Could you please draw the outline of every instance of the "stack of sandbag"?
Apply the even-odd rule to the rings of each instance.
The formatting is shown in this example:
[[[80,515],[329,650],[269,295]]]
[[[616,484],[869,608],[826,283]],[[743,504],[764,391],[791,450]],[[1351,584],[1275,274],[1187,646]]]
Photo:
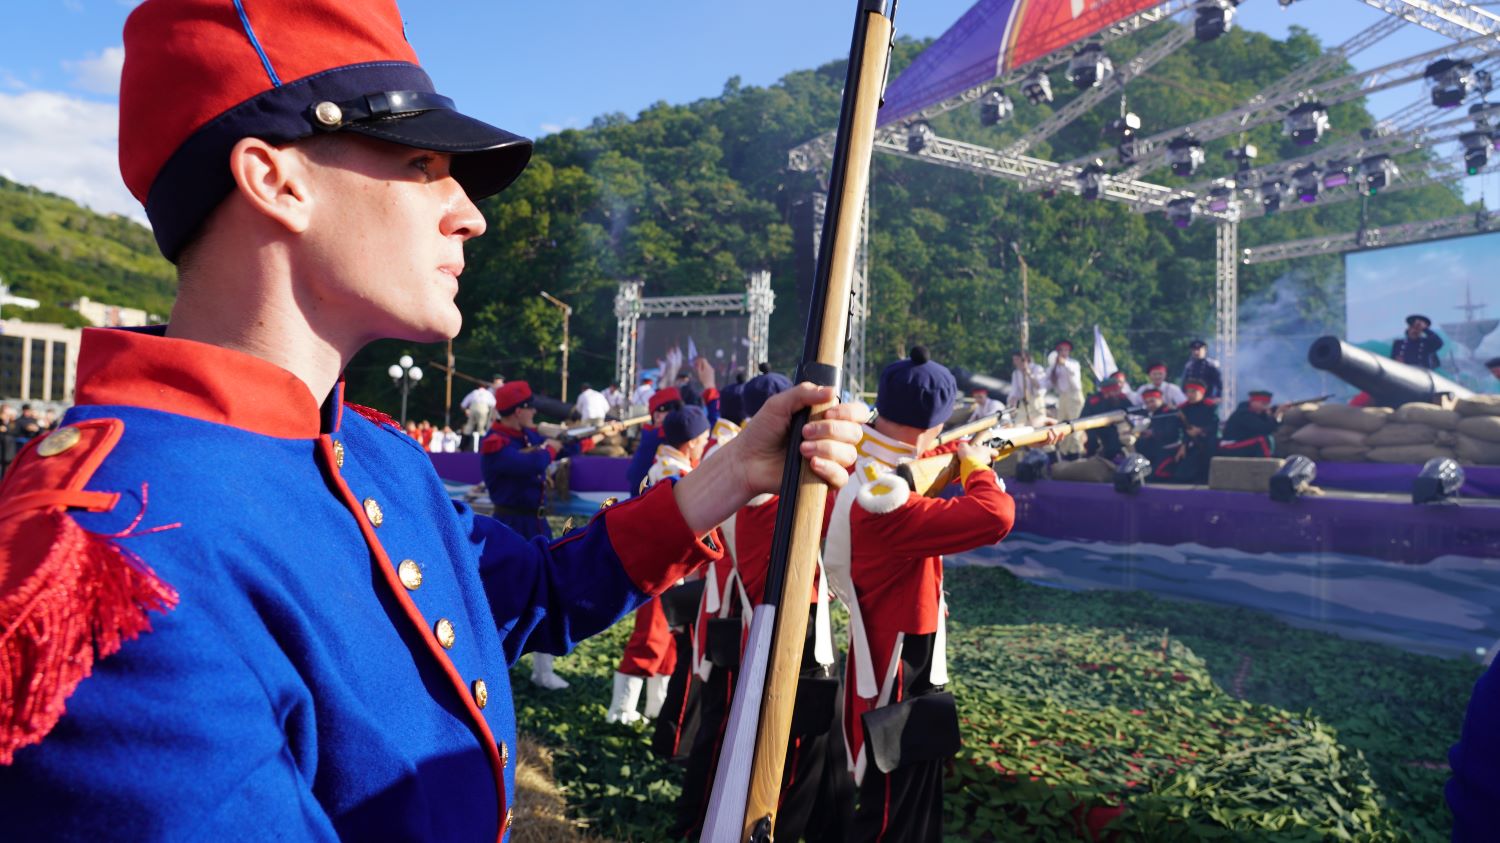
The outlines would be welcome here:
[[[1342,404],[1304,405],[1285,409],[1281,428],[1277,432],[1277,456],[1303,455],[1321,461],[1362,461],[1397,464],[1420,464],[1437,457],[1454,458],[1465,464],[1500,465],[1500,396],[1478,396],[1461,400],[1451,409],[1428,403],[1409,403],[1393,411],[1388,408],[1360,408]]]
[[[1464,463],[1500,465],[1500,395],[1483,395],[1460,400],[1454,409],[1460,417],[1455,427],[1457,458]]]

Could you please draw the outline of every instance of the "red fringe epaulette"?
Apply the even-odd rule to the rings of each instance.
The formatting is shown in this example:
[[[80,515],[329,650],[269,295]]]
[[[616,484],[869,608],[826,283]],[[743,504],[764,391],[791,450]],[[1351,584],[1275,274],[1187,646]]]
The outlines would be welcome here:
[[[149,611],[169,611],[177,603],[177,594],[136,557],[118,544],[141,520],[117,536],[94,534],[82,528],[69,513],[69,509],[100,512],[113,509],[120,497],[117,493],[85,491],[84,487],[123,433],[123,421],[97,418],[68,426],[66,447],[48,449],[46,438],[31,444],[12,465],[0,490],[0,764],[10,764],[17,749],[40,742],[62,718],[66,701],[99,660],[115,654],[124,643],[151,629]]]
[[[376,409],[347,402],[343,405],[348,409],[379,425],[389,425],[398,431],[402,430],[401,425],[390,416]]]

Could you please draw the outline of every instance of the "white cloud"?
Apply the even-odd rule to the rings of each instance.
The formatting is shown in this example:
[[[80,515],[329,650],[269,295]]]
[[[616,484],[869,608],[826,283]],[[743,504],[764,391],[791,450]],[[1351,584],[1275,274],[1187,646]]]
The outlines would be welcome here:
[[[73,75],[75,85],[81,89],[93,93],[112,95],[118,95],[125,53],[123,46],[114,46],[81,60],[63,60],[62,66]]]
[[[21,79],[5,68],[0,68],[0,88],[11,90],[24,90],[27,86]]]
[[[65,196],[102,213],[118,213],[145,222],[144,212],[125,187],[118,170],[117,155],[118,107],[113,104],[98,103],[52,91],[28,91],[17,93],[0,92],[0,167],[15,181]]]
[[[541,123],[539,126],[540,133],[544,135],[557,133],[570,128],[578,128],[580,120],[575,117],[570,117],[560,123],[549,122]]]

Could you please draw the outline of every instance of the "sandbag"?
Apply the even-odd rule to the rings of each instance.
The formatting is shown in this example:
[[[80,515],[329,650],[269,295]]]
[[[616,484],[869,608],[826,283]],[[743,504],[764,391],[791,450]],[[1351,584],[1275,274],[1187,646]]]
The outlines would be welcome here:
[[[1286,457],[1297,455],[1305,456],[1315,461],[1315,462],[1322,458],[1321,451],[1318,447],[1301,443],[1293,442],[1285,444],[1285,454],[1281,455]],[[1282,450],[1282,443],[1278,441],[1278,453]]]
[[[1500,465],[1500,443],[1478,439],[1461,432],[1458,436],[1458,444],[1455,451],[1457,459],[1462,463],[1469,464]]]
[[[1434,458],[1451,458],[1455,455],[1452,450],[1434,445],[1406,445],[1371,448],[1365,457],[1368,461],[1392,464],[1423,464]]]
[[[1408,424],[1422,424],[1444,430],[1455,430],[1460,417],[1457,412],[1443,408],[1433,404],[1418,402],[1413,402],[1401,406],[1396,412],[1393,421]]]
[[[1438,446],[1451,449],[1457,446],[1458,442],[1458,433],[1455,431],[1443,430],[1439,430],[1434,444]]]
[[[1210,462],[1209,487],[1216,490],[1252,492],[1263,494],[1269,492],[1269,479],[1284,465],[1284,460],[1275,458],[1245,458],[1216,456]]]
[[[1061,461],[1052,466],[1051,473],[1052,479],[1059,481],[1105,483],[1112,482],[1115,469],[1114,463],[1101,457],[1092,457],[1073,461]]]
[[[1310,424],[1296,431],[1292,436],[1294,442],[1321,448],[1332,447],[1365,447],[1365,434],[1355,430],[1333,427],[1327,427],[1320,424]]]
[[[1359,407],[1343,404],[1333,404],[1325,403],[1309,414],[1309,418],[1314,424],[1325,427],[1369,433],[1379,430],[1391,416],[1393,411],[1383,407]]]
[[[1478,415],[1459,420],[1457,431],[1460,435],[1491,443],[1500,443],[1500,416]]]
[[[1438,429],[1425,425],[1392,422],[1367,437],[1365,442],[1372,447],[1408,445],[1429,445],[1435,443],[1439,432]]]
[[[1467,417],[1478,416],[1500,416],[1500,395],[1475,395],[1458,401],[1455,407],[1456,412],[1461,416]]]
[[[1016,478],[1018,459],[1017,452],[1013,452],[992,465],[992,467],[998,477],[1005,478]]]
[[[1370,449],[1363,446],[1332,446],[1320,449],[1321,459],[1326,461],[1339,462],[1364,462]]]

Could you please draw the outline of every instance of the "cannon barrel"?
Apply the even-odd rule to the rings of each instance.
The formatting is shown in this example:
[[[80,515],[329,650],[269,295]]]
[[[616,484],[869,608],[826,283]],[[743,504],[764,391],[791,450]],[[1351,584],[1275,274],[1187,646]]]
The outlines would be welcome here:
[[[1330,373],[1368,394],[1380,405],[1393,407],[1412,402],[1436,403],[1440,395],[1449,394],[1459,398],[1468,397],[1472,394],[1470,390],[1429,370],[1377,355],[1347,343],[1334,336],[1325,336],[1316,340],[1309,349],[1308,360],[1313,367]]]
[[[961,367],[955,366],[951,370],[962,394],[967,394],[976,389],[985,389],[992,398],[1003,400],[1007,397],[1010,390],[1010,381],[971,371]]]

